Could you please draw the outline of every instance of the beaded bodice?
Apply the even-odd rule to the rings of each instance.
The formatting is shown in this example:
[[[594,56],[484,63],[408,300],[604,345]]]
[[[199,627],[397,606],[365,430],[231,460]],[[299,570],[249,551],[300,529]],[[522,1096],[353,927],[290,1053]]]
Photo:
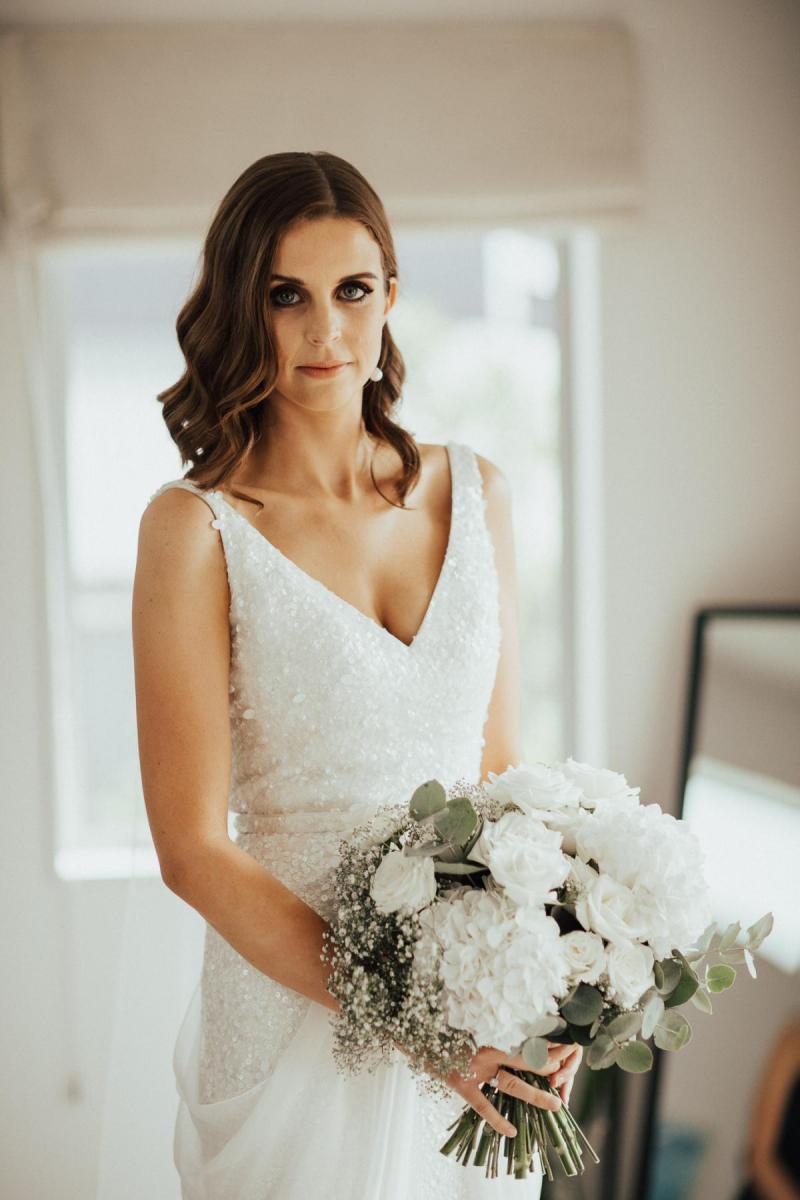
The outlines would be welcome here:
[[[419,783],[434,776],[446,785],[460,777],[478,780],[488,705],[496,673],[500,636],[497,578],[492,541],[484,517],[486,502],[476,456],[468,445],[447,442],[452,483],[450,533],[444,562],[422,624],[409,645],[294,564],[216,490],[203,490],[189,480],[166,482],[153,496],[171,487],[187,488],[202,497],[214,514],[210,523],[221,535],[229,578],[231,647],[229,704],[232,751],[230,806],[240,835],[346,831],[382,804],[408,798]]]

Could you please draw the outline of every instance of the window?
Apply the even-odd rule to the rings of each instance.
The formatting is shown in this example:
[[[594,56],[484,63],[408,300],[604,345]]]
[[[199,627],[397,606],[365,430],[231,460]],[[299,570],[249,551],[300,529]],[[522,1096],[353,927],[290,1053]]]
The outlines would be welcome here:
[[[143,853],[157,872],[146,823],[138,765],[130,613],[138,520],[151,494],[164,482],[183,474],[177,451],[167,433],[155,395],[179,377],[184,363],[175,339],[175,320],[200,263],[198,241],[74,241],[46,246],[40,251],[39,278],[48,361],[51,441],[40,468],[51,473],[58,489],[57,538],[62,550],[48,564],[48,579],[64,595],[63,610],[51,631],[55,707],[56,871],[65,878],[112,877],[130,869],[130,817],[136,812]],[[568,338],[565,278],[570,252],[568,242],[514,228],[471,230],[395,228],[401,279],[390,326],[407,364],[407,378],[397,418],[420,441],[462,440],[499,465],[509,478],[514,494],[523,690],[523,758],[549,760],[561,757],[572,743],[569,685],[570,639],[565,603],[568,533],[564,505],[568,428],[563,362]]]

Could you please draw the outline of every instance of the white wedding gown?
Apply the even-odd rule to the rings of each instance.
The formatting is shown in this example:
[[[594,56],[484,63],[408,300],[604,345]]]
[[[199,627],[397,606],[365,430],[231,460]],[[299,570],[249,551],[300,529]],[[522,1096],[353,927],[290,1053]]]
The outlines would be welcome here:
[[[230,707],[233,759],[229,800],[239,845],[326,919],[332,918],[331,878],[340,839],[384,802],[407,801],[417,785],[434,776],[447,786],[458,778],[479,781],[485,720],[497,668],[500,636],[497,577],[478,463],[470,446],[447,443],[452,485],[451,524],[445,560],[421,627],[408,645],[298,567],[217,492],[178,479],[162,486],[190,488],[209,505],[225,551],[230,591],[231,666]],[[202,973],[178,1033],[173,1062],[179,1098],[173,1150],[184,1200],[396,1200],[538,1199],[541,1174],[515,1181],[501,1152],[496,1180],[439,1152],[465,1102],[454,1092],[445,1100],[422,1093],[399,1050],[385,1068],[358,1075],[340,1074],[331,1055],[333,1012],[256,970],[207,924]]]

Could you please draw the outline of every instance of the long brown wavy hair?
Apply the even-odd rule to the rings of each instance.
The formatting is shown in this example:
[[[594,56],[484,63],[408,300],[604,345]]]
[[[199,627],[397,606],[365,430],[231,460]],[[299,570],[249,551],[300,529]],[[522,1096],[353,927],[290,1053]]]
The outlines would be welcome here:
[[[263,156],[244,170],[221,200],[205,238],[200,276],[178,315],[175,328],[186,366],[180,380],[157,395],[169,433],[189,468],[183,476],[203,488],[215,488],[226,481],[270,426],[269,398],[279,375],[269,302],[269,282],[280,237],[297,220],[339,215],[360,221],[380,246],[385,294],[391,277],[398,275],[394,243],[382,201],[363,175],[347,161],[329,152],[288,151]],[[420,471],[420,453],[414,438],[392,419],[406,373],[404,362],[385,322],[379,364],[384,374],[380,381],[368,380],[363,389],[362,414],[365,432],[397,449],[403,464],[402,479],[396,484],[402,506]]]

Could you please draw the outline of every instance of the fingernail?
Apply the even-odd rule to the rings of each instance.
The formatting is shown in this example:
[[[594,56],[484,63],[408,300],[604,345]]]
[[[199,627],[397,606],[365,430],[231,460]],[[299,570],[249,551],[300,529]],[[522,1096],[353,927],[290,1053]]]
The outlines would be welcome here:
[[[511,1137],[515,1136],[517,1132],[516,1127],[512,1125],[507,1126],[506,1132],[507,1136]]]

